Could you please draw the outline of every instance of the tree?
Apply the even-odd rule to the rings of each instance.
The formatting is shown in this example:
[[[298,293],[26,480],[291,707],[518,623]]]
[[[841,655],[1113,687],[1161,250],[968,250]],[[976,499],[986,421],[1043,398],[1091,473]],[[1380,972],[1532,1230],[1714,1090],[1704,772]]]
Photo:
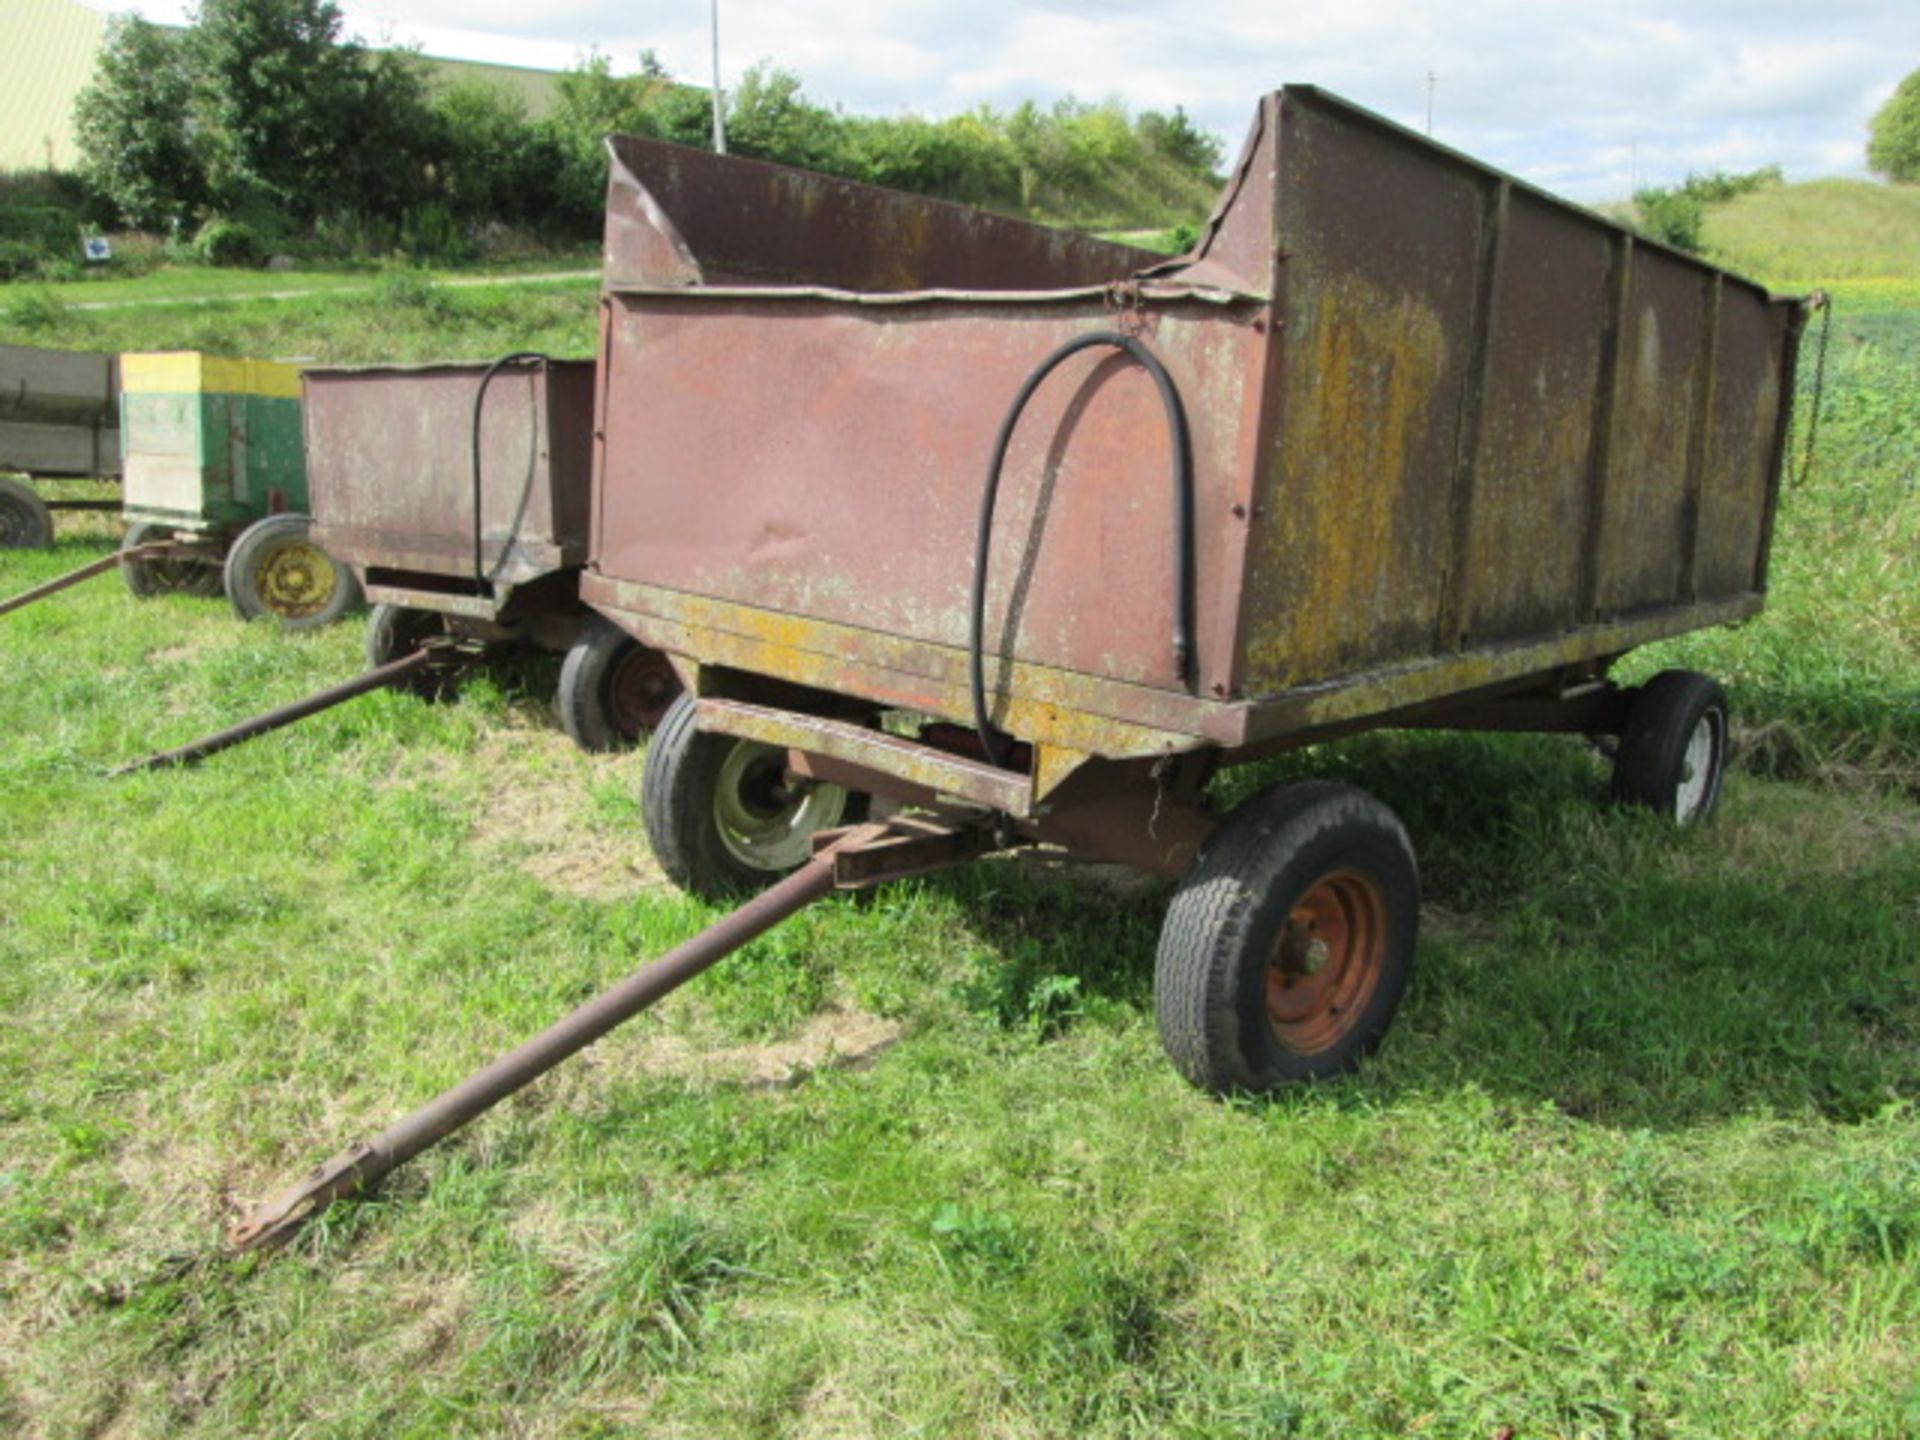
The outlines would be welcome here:
[[[344,163],[356,148],[365,149],[392,139],[390,118],[374,108],[407,98],[405,76],[384,66],[374,86],[364,46],[341,38],[342,15],[332,0],[203,0],[192,34],[200,83],[200,110],[209,138],[209,181],[216,204],[229,211],[264,202],[294,220],[308,220],[321,209],[362,202],[366,197],[340,191]],[[415,76],[413,100],[424,115],[424,96]],[[377,157],[390,165],[396,156]]]
[[[192,117],[196,84],[191,52],[177,35],[135,16],[113,19],[93,79],[76,100],[75,123],[83,155],[82,171],[89,184],[131,223],[141,227],[160,228],[189,221],[207,200],[204,147],[196,142]]]
[[[1871,120],[1867,155],[1869,166],[1892,181],[1906,183],[1920,182],[1920,69],[1907,75]]]

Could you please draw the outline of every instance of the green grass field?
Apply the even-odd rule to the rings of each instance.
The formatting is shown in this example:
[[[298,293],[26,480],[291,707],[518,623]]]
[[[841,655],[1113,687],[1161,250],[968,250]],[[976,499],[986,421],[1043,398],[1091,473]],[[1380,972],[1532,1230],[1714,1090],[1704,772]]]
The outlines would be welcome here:
[[[995,862],[809,911],[265,1260],[224,1257],[220,1226],[307,1166],[381,1127],[719,913],[669,889],[647,855],[636,799],[642,757],[580,756],[552,724],[550,666],[479,681],[451,706],[380,694],[186,771],[110,780],[104,769],[355,672],[357,627],[301,638],[234,623],[221,600],[132,601],[112,577],[0,622],[0,1428],[23,1435],[1429,1437],[1909,1437],[1920,1432],[1920,330],[1920,283],[1842,285],[1814,464],[1783,498],[1771,608],[1757,621],[1634,658],[1711,669],[1728,678],[1746,751],[1714,824],[1688,835],[1601,804],[1605,771],[1580,744],[1557,739],[1374,735],[1269,767],[1362,783],[1400,811],[1422,856],[1427,900],[1415,988],[1381,1056],[1354,1081],[1258,1103],[1218,1104],[1185,1087],[1159,1056],[1149,994],[1164,885],[1031,860]],[[455,292],[413,294],[13,317],[0,300],[0,340],[133,347],[177,342],[349,360],[591,347],[591,287]],[[112,527],[98,518],[70,524],[53,552],[0,554],[0,595],[104,552]]]
[[[1774,283],[1824,283],[1836,280],[1920,274],[1920,187],[1887,185],[1861,180],[1829,179],[1765,188],[1708,209],[1703,238],[1710,259]]]

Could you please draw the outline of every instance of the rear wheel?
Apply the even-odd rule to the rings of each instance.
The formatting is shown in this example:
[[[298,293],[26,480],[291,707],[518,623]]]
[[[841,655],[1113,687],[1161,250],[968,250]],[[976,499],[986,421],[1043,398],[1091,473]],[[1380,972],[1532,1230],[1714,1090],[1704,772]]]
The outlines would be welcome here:
[[[559,677],[556,704],[565,731],[582,750],[594,753],[628,749],[661,723],[668,709],[683,690],[678,676],[664,654],[643,645],[599,615],[590,616],[568,653]]]
[[[364,645],[368,668],[372,669],[406,657],[430,642],[447,634],[446,618],[439,613],[402,607],[383,602],[370,606]],[[458,688],[454,670],[430,665],[409,675],[398,687],[429,701],[451,699]]]
[[[1196,1085],[1214,1093],[1263,1092],[1291,1082],[1326,1079],[1350,1071],[1378,1045],[1394,1017],[1411,975],[1421,899],[1417,866],[1406,831],[1388,808],[1362,791],[1330,783],[1308,782],[1273,787],[1245,801],[1215,830],[1169,906],[1156,958],[1155,1007],[1162,1043],[1177,1069]]]
[[[248,621],[268,615],[277,617],[285,629],[314,629],[336,622],[361,599],[360,587],[349,569],[337,563],[310,539],[311,521],[305,515],[281,514],[266,517],[244,530],[228,552],[223,571],[225,592],[239,617]]]
[[[130,592],[138,598],[150,598],[170,593],[206,597],[218,595],[222,587],[222,567],[218,560],[210,556],[206,558],[173,557],[141,559],[123,563],[121,571]],[[122,551],[171,538],[175,532],[171,526],[146,522],[130,524],[122,541]]]
[[[1670,670],[1659,673],[1633,696],[1614,760],[1612,793],[1617,801],[1650,809],[1683,827],[1699,823],[1711,814],[1719,798],[1729,746],[1729,711],[1724,689],[1709,676],[1692,671]]]
[[[801,865],[811,854],[813,834],[858,820],[865,812],[867,797],[788,773],[786,751],[762,743],[698,731],[693,697],[684,695],[673,703],[649,744],[642,781],[642,811],[650,846],[665,872],[681,888],[710,899],[760,891]]]
[[[51,512],[39,495],[28,484],[7,476],[0,476],[0,549],[43,548],[51,544],[53,537],[53,521]]]

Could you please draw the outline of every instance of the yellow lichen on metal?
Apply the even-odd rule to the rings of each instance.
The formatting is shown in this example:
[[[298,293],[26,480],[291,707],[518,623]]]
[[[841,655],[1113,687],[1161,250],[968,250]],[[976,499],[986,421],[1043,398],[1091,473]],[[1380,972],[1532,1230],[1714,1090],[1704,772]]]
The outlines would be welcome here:
[[[971,714],[965,651],[800,616],[602,578],[590,581],[593,602],[623,615],[636,633],[667,652],[692,656],[705,665],[723,666],[832,692],[863,695],[881,703],[968,724]],[[1003,668],[996,660],[987,666],[992,722],[1017,738],[1108,758],[1156,755],[1198,746],[1202,735],[1123,720],[1104,712],[1126,697],[1141,705],[1173,705],[1197,718],[1233,709],[1099,678],[1022,663]]]
[[[1036,800],[1044,800],[1055,792],[1079,769],[1093,758],[1084,752],[1050,744],[1036,746],[1033,763],[1033,789]]]
[[[1259,688],[1280,689],[1328,676],[1368,650],[1385,622],[1404,617],[1408,592],[1429,589],[1403,570],[1409,547],[1410,491],[1435,459],[1423,451],[1431,411],[1444,399],[1440,380],[1450,361],[1442,318],[1412,295],[1389,293],[1355,276],[1323,287],[1304,336],[1308,345],[1291,356],[1283,493],[1268,496],[1270,564],[1284,578],[1285,610],[1254,617],[1246,655]],[[1436,533],[1430,565],[1445,565]]]

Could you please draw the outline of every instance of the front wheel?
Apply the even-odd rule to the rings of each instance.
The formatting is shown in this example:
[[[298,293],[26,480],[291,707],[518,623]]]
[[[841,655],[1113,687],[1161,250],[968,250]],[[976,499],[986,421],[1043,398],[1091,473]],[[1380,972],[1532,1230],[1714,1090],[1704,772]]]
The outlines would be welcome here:
[[[221,593],[222,586],[222,568],[218,560],[190,557],[139,558],[122,564],[121,571],[129,591],[137,598],[151,598],[171,593],[210,598]],[[140,522],[129,525],[123,538],[121,549],[127,551],[146,544],[171,538],[175,531],[170,525]]]
[[[1350,787],[1320,781],[1278,785],[1246,800],[1215,829],[1169,907],[1155,960],[1155,1009],[1162,1044],[1176,1068],[1198,1087],[1217,1094],[1266,1092],[1288,1083],[1326,1079],[1351,1071],[1378,1045],[1392,1021],[1410,979],[1419,919],[1420,885],[1412,846],[1397,817],[1377,799]]]
[[[760,891],[804,863],[812,855],[812,837],[819,831],[854,822],[864,813],[867,797],[789,774],[785,750],[758,742],[698,731],[694,698],[683,695],[673,703],[650,742],[642,778],[642,812],[650,845],[663,870],[681,888],[710,900]]]
[[[1711,814],[1719,798],[1729,746],[1729,707],[1722,687],[1707,675],[1685,670],[1662,671],[1633,695],[1614,761],[1612,791],[1617,802],[1648,808],[1683,827],[1701,823]]]
[[[629,749],[660,723],[683,687],[669,660],[658,651],[643,645],[601,616],[590,616],[566,656],[559,678],[556,705],[565,731],[584,752],[598,753]]]
[[[52,512],[38,494],[27,484],[7,476],[0,476],[0,549],[27,548],[44,548],[52,543],[54,530]]]

